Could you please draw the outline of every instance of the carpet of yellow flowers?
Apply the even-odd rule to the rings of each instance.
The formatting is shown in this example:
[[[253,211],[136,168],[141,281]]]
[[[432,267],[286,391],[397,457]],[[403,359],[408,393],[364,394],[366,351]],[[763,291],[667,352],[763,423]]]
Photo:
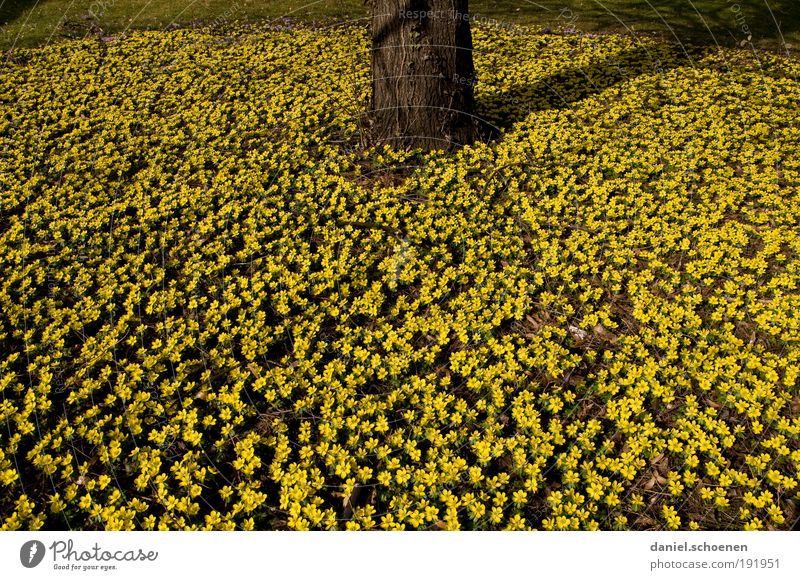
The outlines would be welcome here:
[[[494,140],[450,153],[396,152],[385,146],[359,147],[369,83],[368,38],[363,28],[179,30],[62,43],[11,54],[0,75],[0,517],[3,529],[787,529],[800,512],[800,195],[799,66],[786,57],[704,47],[682,47],[624,37],[533,34],[477,25],[474,31],[479,113],[503,131]]]

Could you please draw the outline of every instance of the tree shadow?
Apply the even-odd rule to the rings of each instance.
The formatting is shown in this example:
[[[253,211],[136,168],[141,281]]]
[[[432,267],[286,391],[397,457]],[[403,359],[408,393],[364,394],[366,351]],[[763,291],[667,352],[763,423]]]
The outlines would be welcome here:
[[[37,5],[37,0],[0,0],[0,26],[3,26],[12,22],[28,11],[28,9],[32,8]]]
[[[508,129],[516,122],[524,119],[532,112],[555,109],[560,110],[572,108],[574,103],[601,93],[607,89],[644,75],[661,74],[671,69],[685,66],[694,67],[706,54],[717,51],[714,47],[692,46],[682,46],[675,44],[660,44],[631,49],[584,67],[567,68],[532,82],[512,85],[499,92],[480,90],[476,95],[476,112],[489,128],[484,137],[491,139],[497,137],[500,131]]]

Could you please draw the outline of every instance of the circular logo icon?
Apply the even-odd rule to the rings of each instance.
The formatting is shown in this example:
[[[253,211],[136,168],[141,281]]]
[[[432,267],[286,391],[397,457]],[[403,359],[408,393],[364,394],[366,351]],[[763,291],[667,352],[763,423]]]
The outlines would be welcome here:
[[[41,542],[37,540],[30,540],[23,544],[20,550],[20,560],[23,566],[27,568],[33,568],[39,565],[42,561],[45,555],[45,545]]]

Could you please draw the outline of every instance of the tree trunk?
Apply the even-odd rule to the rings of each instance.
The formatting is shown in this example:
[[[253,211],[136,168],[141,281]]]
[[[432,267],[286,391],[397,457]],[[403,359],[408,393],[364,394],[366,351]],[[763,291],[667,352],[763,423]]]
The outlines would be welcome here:
[[[478,125],[474,116],[474,93],[475,77],[467,0],[372,0],[372,99],[370,115],[370,134],[375,143],[389,143],[393,148],[451,149],[473,142]]]

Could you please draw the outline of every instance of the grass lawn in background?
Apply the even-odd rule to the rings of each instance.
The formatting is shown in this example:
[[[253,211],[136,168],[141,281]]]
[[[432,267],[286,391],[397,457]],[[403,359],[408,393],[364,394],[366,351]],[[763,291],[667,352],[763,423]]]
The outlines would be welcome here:
[[[743,42],[751,35],[755,47],[790,51],[800,40],[800,2],[794,0],[604,0],[482,0],[469,3],[475,19],[493,19],[508,24],[540,26],[588,32],[658,33],[674,40],[730,45]],[[215,21],[254,21],[284,17],[304,21],[329,23],[368,18],[368,9],[361,0],[324,0],[308,2],[283,0],[21,0],[0,0],[0,49],[21,46],[41,45],[65,37],[79,37],[88,34],[115,34],[125,30],[146,28],[159,29],[174,26],[206,25]]]

